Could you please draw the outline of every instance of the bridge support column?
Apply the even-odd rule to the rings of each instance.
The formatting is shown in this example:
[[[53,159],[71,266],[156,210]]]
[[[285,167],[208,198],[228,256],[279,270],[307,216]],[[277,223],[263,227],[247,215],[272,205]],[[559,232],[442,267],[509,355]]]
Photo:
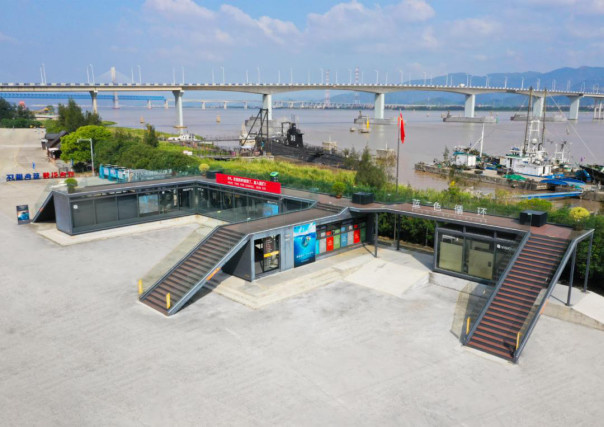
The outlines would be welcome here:
[[[383,119],[384,117],[385,95],[386,94],[381,93],[377,93],[375,94],[374,105],[374,118],[377,119]]]
[[[580,103],[580,97],[569,97],[570,102],[569,115],[568,119],[571,120],[578,120],[579,111]]]
[[[465,100],[464,113],[464,117],[471,118],[475,117],[475,105],[476,95],[474,94],[467,94]]]
[[[93,113],[98,113],[98,105],[97,98],[98,92],[96,91],[90,91],[90,95],[92,99],[92,105]]]
[[[152,109],[152,106],[151,101],[149,98],[147,101],[147,109],[150,109],[148,110]]]
[[[262,103],[262,108],[268,110],[268,120],[272,120],[272,95],[270,94],[263,94]]]
[[[113,109],[119,109],[119,100],[118,93],[116,92],[114,92],[113,99]]]
[[[604,119],[603,112],[603,105],[602,101],[600,101],[594,100],[594,117],[592,117],[596,120],[600,120]]]
[[[177,115],[177,127],[179,130],[179,134],[182,134],[184,129],[184,124],[182,104],[182,97],[184,93],[182,90],[175,90],[173,92],[175,99],[175,104]]]
[[[545,98],[541,97],[534,96],[533,104],[532,117],[535,118],[540,118],[544,115],[543,111],[544,105],[544,99]]]

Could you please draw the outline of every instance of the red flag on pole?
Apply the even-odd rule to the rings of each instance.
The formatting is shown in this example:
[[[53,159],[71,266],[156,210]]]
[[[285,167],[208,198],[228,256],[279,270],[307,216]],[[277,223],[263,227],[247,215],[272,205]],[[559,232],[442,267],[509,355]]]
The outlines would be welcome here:
[[[401,112],[398,119],[398,123],[400,130],[400,137],[401,143],[404,143],[405,137],[404,122],[402,114],[402,112]]]

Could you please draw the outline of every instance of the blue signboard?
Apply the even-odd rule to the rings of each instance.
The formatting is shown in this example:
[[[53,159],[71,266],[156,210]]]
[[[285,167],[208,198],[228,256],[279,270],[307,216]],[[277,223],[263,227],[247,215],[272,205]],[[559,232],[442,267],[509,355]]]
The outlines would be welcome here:
[[[263,204],[263,216],[266,217],[277,215],[279,214],[279,205],[275,203],[269,202]]]
[[[316,235],[316,222],[311,222],[311,223],[294,227],[293,231],[294,239],[294,268],[315,261]]]

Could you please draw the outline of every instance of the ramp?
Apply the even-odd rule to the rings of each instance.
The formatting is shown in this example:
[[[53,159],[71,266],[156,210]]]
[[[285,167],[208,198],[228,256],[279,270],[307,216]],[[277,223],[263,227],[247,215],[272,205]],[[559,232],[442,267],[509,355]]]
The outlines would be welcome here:
[[[552,279],[556,273],[565,267],[560,262],[568,247],[570,241],[541,235],[531,234],[528,240],[502,280],[500,286],[495,291],[485,306],[474,327],[466,339],[467,346],[483,351],[510,361],[515,360],[515,354],[521,339],[527,338],[527,327],[532,319],[537,315],[536,311],[538,307],[536,303],[538,299],[543,299],[552,283]]]
[[[230,256],[240,249],[247,241],[248,235],[230,229],[225,226],[219,226],[154,285],[139,297],[141,302],[165,315],[170,315],[176,312],[209,281],[218,270],[229,260]],[[168,293],[170,300],[168,304]]]

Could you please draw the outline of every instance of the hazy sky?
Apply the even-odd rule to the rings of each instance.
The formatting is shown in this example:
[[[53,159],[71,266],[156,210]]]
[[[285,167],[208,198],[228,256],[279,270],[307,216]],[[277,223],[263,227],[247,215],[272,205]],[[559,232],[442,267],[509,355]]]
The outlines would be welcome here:
[[[107,71],[113,66],[130,80],[133,69],[137,81],[139,64],[143,81],[172,81],[174,68],[180,82],[183,66],[187,82],[210,82],[213,68],[216,82],[222,81],[223,68],[227,81],[244,82],[248,69],[249,81],[257,81],[259,67],[262,82],[277,82],[279,69],[282,81],[289,81],[291,71],[296,82],[320,81],[321,69],[331,69],[331,81],[348,81],[350,70],[358,66],[367,82],[375,82],[377,69],[380,80],[399,81],[401,69],[405,80],[456,72],[466,72],[477,75],[496,72],[547,71],[561,67],[604,66],[604,0],[514,0],[500,1],[478,0],[393,0],[389,1],[269,0],[244,1],[160,0],[2,0],[0,8],[0,81],[40,81],[40,64],[45,64],[48,81],[86,81],[86,67],[92,63],[97,81],[108,78]]]

